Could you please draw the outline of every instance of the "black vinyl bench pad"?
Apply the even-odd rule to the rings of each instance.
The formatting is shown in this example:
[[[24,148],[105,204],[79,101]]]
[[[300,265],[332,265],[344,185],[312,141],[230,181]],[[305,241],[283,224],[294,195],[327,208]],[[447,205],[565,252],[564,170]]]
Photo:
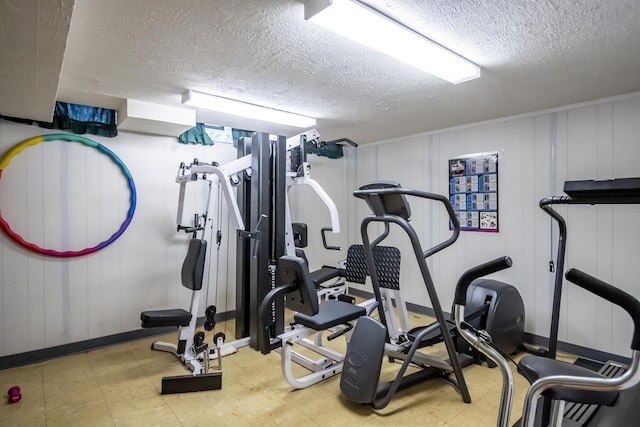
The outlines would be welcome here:
[[[360,306],[337,300],[329,300],[319,305],[319,313],[313,316],[309,316],[301,313],[294,313],[294,321],[304,326],[317,330],[324,330],[353,321],[366,314],[366,309]]]

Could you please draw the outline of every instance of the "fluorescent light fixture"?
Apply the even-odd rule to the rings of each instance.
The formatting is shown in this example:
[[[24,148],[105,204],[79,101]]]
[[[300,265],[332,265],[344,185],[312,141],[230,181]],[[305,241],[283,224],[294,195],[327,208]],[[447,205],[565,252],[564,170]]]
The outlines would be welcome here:
[[[302,128],[312,127],[316,125],[316,119],[309,117],[248,103],[195,91],[191,90],[187,90],[183,95],[182,100],[183,104],[195,107],[248,118]]]
[[[305,4],[305,19],[315,23],[341,35],[406,63],[454,84],[474,79],[480,77],[480,67],[457,54],[432,41],[371,8],[356,0],[308,0]]]

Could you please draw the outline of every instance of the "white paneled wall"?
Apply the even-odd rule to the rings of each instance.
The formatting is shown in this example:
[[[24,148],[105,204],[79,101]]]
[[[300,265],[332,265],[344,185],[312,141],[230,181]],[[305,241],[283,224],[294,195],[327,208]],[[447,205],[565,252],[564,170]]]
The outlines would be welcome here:
[[[179,185],[174,183],[179,163],[198,158],[202,161],[223,163],[235,158],[235,147],[221,144],[210,147],[179,144],[176,138],[121,133],[117,138],[89,137],[110,149],[124,162],[132,174],[137,190],[137,208],[132,222],[124,234],[112,244],[94,254],[77,258],[58,259],[30,253],[0,233],[0,356],[14,354],[139,329],[141,310],[188,307],[191,293],[179,284],[180,270],[187,247],[188,235],[176,232],[176,216]],[[14,157],[0,178],[0,205],[3,217],[13,229],[30,242],[49,249],[76,250],[94,246],[110,237],[124,220],[129,204],[129,193],[121,172],[109,159],[94,149],[72,142],[48,141],[28,148]],[[210,287],[208,303],[217,303],[219,311],[234,310],[234,292],[225,296],[225,286],[235,289],[235,268],[228,268],[227,253],[232,254],[231,263],[235,258],[235,231],[229,229],[229,214],[223,202],[221,213],[223,232],[219,263],[213,246]],[[0,120],[0,154],[28,138],[53,131]],[[191,223],[192,214],[205,211],[206,184],[202,181],[188,185],[184,222]],[[213,227],[217,227],[218,204],[214,198],[211,214]]]
[[[495,275],[497,279],[511,283],[519,289],[527,308],[526,331],[544,337],[549,334],[553,281],[553,274],[549,272],[549,261],[555,258],[556,229],[552,229],[551,220],[537,205],[542,198],[562,193],[564,180],[599,179],[640,176],[640,94],[632,94],[585,105],[483,123],[359,147],[348,151],[347,190],[346,210],[349,214],[349,243],[361,242],[359,223],[368,212],[364,202],[348,196],[350,191],[373,180],[396,180],[404,186],[448,195],[448,160],[466,154],[497,151],[499,155],[499,234],[464,232],[453,246],[432,257],[429,264],[444,310],[450,309],[456,280],[467,268],[501,255],[510,255],[514,261],[513,268]],[[640,298],[640,269],[636,247],[640,237],[640,206],[561,206],[557,209],[567,220],[569,233],[566,266],[578,268],[612,283]],[[568,283],[564,292],[559,340],[616,354],[627,355],[631,326],[627,315]],[[412,204],[412,222],[426,248],[449,237],[446,213],[441,206],[416,202]],[[420,305],[429,305],[409,246],[398,229],[389,242],[399,247],[403,253],[402,284],[407,300]]]
[[[443,308],[450,310],[456,280],[466,268],[504,254],[511,256],[515,266],[494,276],[518,287],[527,308],[526,332],[548,337],[553,276],[548,270],[558,232],[538,205],[541,198],[562,193],[563,181],[569,180],[640,176],[640,93],[589,104],[477,124],[346,149],[344,158],[335,160],[309,155],[313,176],[335,202],[340,213],[341,234],[328,236],[329,244],[343,247],[340,252],[322,249],[319,229],[330,224],[328,211],[310,188],[302,186],[290,190],[292,220],[309,224],[309,246],[306,250],[312,269],[344,259],[348,245],[361,242],[360,222],[369,212],[364,202],[352,196],[354,189],[375,180],[393,180],[409,187],[448,195],[448,160],[464,154],[492,151],[499,152],[500,233],[463,232],[455,244],[428,260]],[[212,147],[179,144],[175,138],[121,133],[117,138],[90,137],[116,153],[131,171],[137,188],[139,204],[129,229],[111,245],[95,254],[75,259],[55,259],[28,252],[0,233],[0,356],[9,355],[138,329],[141,310],[189,306],[190,293],[179,285],[179,274],[189,236],[175,231],[178,186],[175,182],[178,164],[196,159],[224,163],[236,157],[233,146],[218,144]],[[118,228],[128,208],[128,192],[120,171],[104,156],[77,143],[47,142],[29,148],[14,158],[0,179],[0,205],[2,215],[15,230],[34,243],[54,249],[83,249],[106,239]],[[557,209],[566,217],[569,227],[567,267],[578,267],[640,297],[640,269],[636,247],[640,237],[640,206],[567,206]],[[631,325],[626,315],[571,285],[565,285],[559,338],[563,341],[626,356]],[[219,206],[215,191],[210,213],[214,233],[220,222],[223,237],[220,251],[212,244],[208,304],[216,304],[221,313],[235,308],[235,234],[225,202]],[[447,214],[440,204],[412,201],[412,222],[425,248],[449,238]],[[407,238],[396,228],[388,242],[399,247],[403,253],[402,286],[408,302],[428,306],[427,296]],[[50,131],[0,120],[0,154],[25,139]],[[183,222],[204,211],[207,188],[203,182],[189,184]]]

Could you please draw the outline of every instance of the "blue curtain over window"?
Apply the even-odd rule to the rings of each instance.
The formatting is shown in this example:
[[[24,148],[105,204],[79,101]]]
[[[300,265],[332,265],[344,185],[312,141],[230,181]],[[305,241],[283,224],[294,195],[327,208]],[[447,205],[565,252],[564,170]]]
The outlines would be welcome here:
[[[206,131],[206,127],[211,125],[207,125],[203,123],[196,123],[196,126],[190,129],[178,136],[179,143],[188,144],[214,145],[214,142]],[[254,132],[233,128],[232,131],[233,146],[237,147],[238,140],[240,137],[251,136]]]
[[[332,159],[338,159],[343,157],[343,146],[333,142],[324,142],[316,144],[310,141],[306,141],[305,146],[305,150],[307,154],[314,154],[321,157],[326,157]]]
[[[196,123],[196,126],[184,132],[177,137],[180,143],[187,144],[214,145],[214,142],[205,131],[205,127],[204,123]]]
[[[237,129],[233,128],[232,131],[233,139],[233,143],[234,147],[237,147],[238,145],[239,138],[244,137],[251,137],[254,132],[253,131],[249,131]]]
[[[56,102],[54,110],[53,118],[51,122],[37,121],[26,119],[4,116],[0,116],[7,120],[27,124],[36,124],[41,127],[49,129],[55,129],[68,130],[76,134],[85,134],[85,133],[107,137],[117,137],[116,110],[84,105],[61,102]]]
[[[334,141],[320,142],[315,143],[308,140],[305,145],[305,150],[307,154],[314,154],[321,157],[326,157],[332,159],[338,159],[343,157],[343,146],[338,144]],[[205,125],[204,123],[197,123],[196,126],[178,136],[178,140],[184,144],[214,145],[214,142],[206,131],[206,126],[210,127],[214,125]],[[254,132],[250,131],[232,128],[232,138],[234,147],[237,147],[239,138],[244,137],[251,137]]]

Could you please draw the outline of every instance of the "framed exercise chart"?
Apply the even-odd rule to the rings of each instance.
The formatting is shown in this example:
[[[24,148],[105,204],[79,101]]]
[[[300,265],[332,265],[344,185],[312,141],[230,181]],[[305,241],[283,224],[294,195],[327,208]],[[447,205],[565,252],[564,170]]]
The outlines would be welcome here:
[[[498,152],[480,153],[466,155],[449,160],[449,190],[450,202],[460,223],[461,231],[499,232],[498,211]]]

